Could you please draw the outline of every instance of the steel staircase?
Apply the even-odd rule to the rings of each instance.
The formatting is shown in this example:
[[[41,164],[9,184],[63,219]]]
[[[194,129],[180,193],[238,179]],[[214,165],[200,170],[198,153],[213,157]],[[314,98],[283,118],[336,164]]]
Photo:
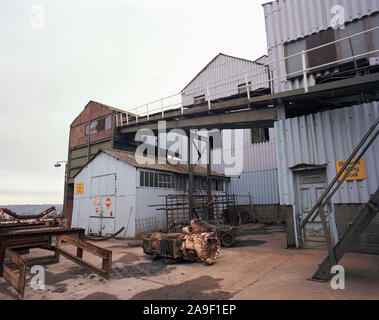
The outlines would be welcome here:
[[[342,258],[347,251],[354,243],[359,237],[376,215],[379,211],[379,187],[376,192],[366,204],[360,213],[355,219],[338,243],[333,249],[335,261],[332,262],[336,265]],[[311,279],[318,280],[329,280],[333,276],[330,272],[333,265],[329,256],[319,265],[318,269]]]
[[[331,207],[331,199],[335,193],[346,179],[355,166],[359,161],[375,140],[379,133],[377,127],[379,123],[379,117],[378,117],[349,157],[344,165],[331,182],[303,221],[300,226],[300,231],[311,218],[313,222],[319,214],[320,216],[328,249],[328,257],[320,264],[318,269],[311,280],[321,280],[326,281],[332,278],[331,268],[339,262],[351,246],[358,238],[379,211],[379,188],[366,204],[360,213],[355,219],[338,243],[333,247],[331,236],[324,211],[325,204]]]

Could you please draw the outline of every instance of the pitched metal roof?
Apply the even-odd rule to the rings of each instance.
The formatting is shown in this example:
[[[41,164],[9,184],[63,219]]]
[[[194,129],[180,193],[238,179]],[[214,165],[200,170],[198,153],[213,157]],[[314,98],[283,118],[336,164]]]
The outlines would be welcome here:
[[[208,68],[208,66],[218,58],[221,56],[223,56],[231,58],[240,60],[245,61],[252,63],[260,64],[260,63],[255,61],[246,59],[233,56],[224,54],[222,53],[220,53],[217,55],[197,74],[196,75],[181,91],[182,93],[198,76]],[[259,59],[262,57],[258,58]]]
[[[96,155],[89,161],[87,163],[81,170],[76,173],[74,177],[78,175],[92,160],[96,158],[99,153],[104,153],[109,155],[134,167],[139,168],[161,171],[174,173],[181,174],[188,174],[188,166],[187,162],[181,162],[177,164],[171,164],[166,160],[166,164],[159,164],[156,157],[153,164],[141,164],[136,160],[135,153],[132,152],[113,149],[104,149],[98,151]],[[199,165],[194,165],[194,175],[199,176],[207,176],[207,169]],[[211,173],[212,176],[223,178],[228,178],[224,175],[213,171]]]

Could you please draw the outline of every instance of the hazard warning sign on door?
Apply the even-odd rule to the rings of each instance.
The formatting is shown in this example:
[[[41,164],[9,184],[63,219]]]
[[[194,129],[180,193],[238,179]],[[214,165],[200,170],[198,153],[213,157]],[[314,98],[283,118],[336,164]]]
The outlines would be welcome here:
[[[112,205],[112,202],[110,198],[108,197],[105,201],[105,206],[108,211],[111,207]]]

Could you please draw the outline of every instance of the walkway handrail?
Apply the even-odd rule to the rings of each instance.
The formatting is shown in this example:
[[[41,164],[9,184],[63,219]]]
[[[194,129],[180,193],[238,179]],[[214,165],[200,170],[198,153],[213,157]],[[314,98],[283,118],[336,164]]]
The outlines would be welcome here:
[[[245,90],[250,101],[250,87],[258,88],[264,85],[270,86],[274,82],[294,76],[302,76],[303,80],[304,93],[308,93],[309,84],[308,81],[308,74],[318,69],[330,67],[339,63],[343,63],[379,53],[379,50],[373,50],[358,54],[355,54],[353,49],[350,57],[346,57],[312,67],[307,65],[306,55],[310,52],[365,34],[379,29],[379,26],[371,28],[331,42],[274,60],[265,65],[258,65],[252,68],[246,69],[241,72],[222,77],[191,89],[185,93],[188,95],[195,95],[198,93],[204,96],[205,102],[207,102],[210,110],[211,108],[211,100],[217,97],[228,92],[235,92],[238,88]],[[148,120],[152,114],[161,113],[163,119],[165,111],[173,109],[180,109],[182,114],[184,114],[183,95],[183,91],[175,94],[143,104],[137,107],[124,112],[117,116],[117,126],[124,126],[124,115],[126,120],[126,124],[129,124],[129,117],[137,123],[139,118],[146,116]],[[269,72],[275,65],[279,71],[283,68],[280,64],[294,57],[301,57],[301,68],[295,71],[289,72],[285,69],[284,73],[280,73],[273,75]],[[224,90],[219,87],[238,82],[238,86]],[[228,83],[215,84],[230,79]]]

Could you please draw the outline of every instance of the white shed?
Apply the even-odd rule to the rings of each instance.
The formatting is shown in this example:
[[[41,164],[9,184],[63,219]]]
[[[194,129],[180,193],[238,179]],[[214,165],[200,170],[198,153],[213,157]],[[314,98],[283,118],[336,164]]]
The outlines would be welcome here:
[[[113,234],[123,227],[126,227],[119,237],[134,237],[139,234],[151,231],[165,230],[167,225],[165,213],[149,206],[164,203],[164,196],[170,194],[184,194],[187,189],[187,177],[188,171],[187,164],[181,163],[175,165],[169,164],[140,164],[136,161],[134,153],[111,149],[113,150],[101,150],[75,175],[75,185],[73,214],[71,226],[84,228],[88,235],[104,236]],[[225,176],[212,171],[212,180],[218,183],[213,183],[216,193],[223,193],[225,186]],[[196,165],[193,172],[198,179],[205,179],[207,169]]]

